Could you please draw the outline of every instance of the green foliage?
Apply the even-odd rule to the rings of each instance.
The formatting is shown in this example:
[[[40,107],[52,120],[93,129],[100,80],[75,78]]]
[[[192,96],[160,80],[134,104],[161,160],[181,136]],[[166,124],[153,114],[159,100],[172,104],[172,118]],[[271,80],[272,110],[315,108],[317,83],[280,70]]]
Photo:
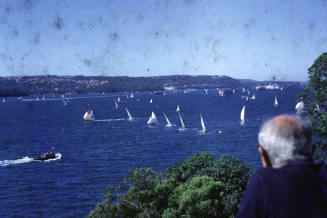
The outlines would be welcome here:
[[[327,142],[326,138],[327,134],[327,53],[322,53],[314,62],[312,66],[308,69],[309,79],[308,84],[304,87],[303,92],[299,94],[299,96],[305,104],[305,110],[308,114],[308,118],[311,120],[314,132],[317,134],[317,139],[314,145],[316,146],[315,159],[318,161],[327,161]],[[318,104],[319,110],[317,107]]]
[[[223,156],[219,160],[214,159],[214,155],[210,153],[196,153],[195,155],[168,168],[164,174],[154,172],[148,168],[140,168],[130,172],[129,176],[123,180],[119,186],[114,189],[108,188],[106,192],[106,199],[93,210],[88,217],[194,217],[231,217],[235,216],[242,195],[249,179],[253,173],[253,168],[239,159],[227,156]]]

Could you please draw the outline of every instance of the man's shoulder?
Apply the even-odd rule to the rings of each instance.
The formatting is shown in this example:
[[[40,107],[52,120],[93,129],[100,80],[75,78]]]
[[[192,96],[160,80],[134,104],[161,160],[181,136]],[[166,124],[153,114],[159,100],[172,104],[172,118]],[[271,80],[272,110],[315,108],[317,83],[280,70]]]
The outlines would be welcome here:
[[[264,180],[270,180],[277,181],[282,179],[286,182],[289,178],[289,180],[300,179],[305,178],[309,176],[315,176],[322,177],[322,179],[327,181],[327,165],[325,164],[317,164],[307,161],[296,161],[291,163],[290,163],[280,168],[275,168],[269,167],[258,169],[255,174],[253,179],[261,181]]]

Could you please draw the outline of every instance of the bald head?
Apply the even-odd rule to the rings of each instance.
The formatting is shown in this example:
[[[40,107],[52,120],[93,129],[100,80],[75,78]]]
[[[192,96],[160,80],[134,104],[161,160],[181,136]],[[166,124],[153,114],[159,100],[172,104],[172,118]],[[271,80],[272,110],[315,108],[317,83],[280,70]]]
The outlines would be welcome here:
[[[267,153],[273,166],[278,167],[285,165],[289,161],[301,159],[311,159],[312,155],[312,138],[311,127],[310,123],[304,120],[299,117],[287,115],[282,115],[274,118],[264,123],[260,130],[258,137],[259,143],[264,149]]]

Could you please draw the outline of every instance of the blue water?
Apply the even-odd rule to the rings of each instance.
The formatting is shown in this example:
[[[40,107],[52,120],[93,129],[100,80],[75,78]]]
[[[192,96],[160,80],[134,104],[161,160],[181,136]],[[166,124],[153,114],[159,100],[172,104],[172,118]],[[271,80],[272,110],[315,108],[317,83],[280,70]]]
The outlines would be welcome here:
[[[219,97],[217,90],[209,90],[208,96],[201,90],[185,94],[181,91],[164,95],[154,95],[150,93],[134,93],[134,98],[127,98],[125,93],[112,94],[66,95],[70,99],[65,107],[62,100],[46,101],[20,101],[16,98],[6,98],[4,103],[0,102],[0,217],[12,216],[61,217],[85,217],[96,205],[104,199],[103,191],[107,185],[117,185],[123,176],[127,175],[128,171],[143,166],[149,167],[156,171],[163,171],[169,166],[199,151],[214,152],[218,157],[224,154],[233,155],[251,163],[257,168],[261,165],[259,156],[256,150],[258,129],[264,120],[279,114],[294,113],[295,98],[300,88],[293,89],[256,91],[256,100],[241,99],[241,89],[229,96]],[[33,161],[27,158],[37,157],[50,150],[62,155],[61,159],[47,162]],[[186,131],[179,131],[180,125],[175,107],[179,104],[184,122],[190,128]],[[159,119],[159,126],[149,127],[145,124],[153,110]],[[89,122],[83,120],[82,116],[88,108],[93,110],[97,121]],[[200,112],[203,117],[209,132],[205,134],[200,132]],[[244,104],[246,105],[245,125],[239,123],[240,112]],[[175,126],[171,128],[165,127],[165,120],[161,112],[164,112]],[[129,109],[135,120],[129,122],[124,107]],[[118,109],[114,108],[113,102],[118,96],[122,97]],[[274,96],[278,97],[279,107],[273,106]],[[49,95],[44,98],[57,99],[61,97]],[[217,130],[222,130],[224,134],[218,135]],[[29,99],[34,99],[38,96],[30,96]],[[154,103],[148,103],[151,97]]]

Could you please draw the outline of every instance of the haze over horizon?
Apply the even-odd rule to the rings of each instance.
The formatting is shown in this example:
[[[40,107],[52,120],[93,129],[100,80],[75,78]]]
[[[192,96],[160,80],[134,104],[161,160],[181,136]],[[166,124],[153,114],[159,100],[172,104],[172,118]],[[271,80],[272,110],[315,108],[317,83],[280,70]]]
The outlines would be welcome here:
[[[238,1],[224,0],[220,1],[206,0],[153,0],[149,1],[113,0],[98,0],[94,1],[78,0],[65,1],[55,0],[51,1],[29,0],[1,0],[0,5],[0,76],[42,75],[46,74],[100,76],[152,76],[175,75],[224,75],[241,79],[270,80],[275,76],[277,80],[306,81],[308,77],[307,70],[318,56],[327,50],[327,0],[311,1],[299,0],[296,4],[291,0],[267,1]]]

